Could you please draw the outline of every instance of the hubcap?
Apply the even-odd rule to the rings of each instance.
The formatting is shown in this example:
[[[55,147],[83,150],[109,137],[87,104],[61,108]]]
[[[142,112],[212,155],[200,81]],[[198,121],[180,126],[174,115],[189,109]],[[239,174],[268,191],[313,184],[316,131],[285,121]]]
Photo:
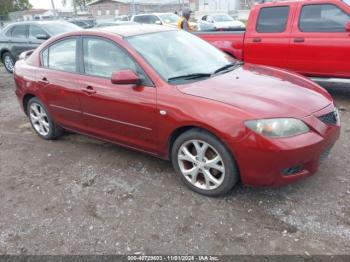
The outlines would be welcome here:
[[[225,175],[225,170],[224,163],[221,156],[214,147],[207,143],[203,141],[197,140],[191,140],[184,143],[180,148],[178,152],[178,162],[181,172],[187,180],[193,185],[200,189],[207,190],[212,190],[218,188],[222,183],[224,179]]]
[[[14,68],[14,64],[12,58],[10,56],[6,55],[4,58],[4,64],[7,69],[12,72]]]
[[[40,135],[45,136],[50,132],[50,126],[49,122],[48,117],[45,111],[41,105],[36,103],[32,103],[34,104],[31,104],[30,109],[29,116],[30,114],[30,119],[34,128]]]

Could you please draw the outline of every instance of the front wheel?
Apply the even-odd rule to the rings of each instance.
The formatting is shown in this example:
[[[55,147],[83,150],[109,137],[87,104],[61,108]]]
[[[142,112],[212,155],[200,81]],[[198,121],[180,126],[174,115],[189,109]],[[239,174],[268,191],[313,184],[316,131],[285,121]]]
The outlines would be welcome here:
[[[172,162],[175,169],[187,186],[196,192],[208,196],[215,197],[224,195],[230,191],[235,186],[239,179],[239,174],[235,163],[230,153],[224,145],[213,135],[203,130],[197,129],[193,129],[179,136],[174,143],[171,154]]]
[[[34,97],[34,98],[30,99],[28,103],[27,110],[29,119],[32,126],[36,133],[42,138],[46,140],[53,140],[58,138],[62,135],[63,131],[61,127],[54,123],[44,105],[38,98]]]

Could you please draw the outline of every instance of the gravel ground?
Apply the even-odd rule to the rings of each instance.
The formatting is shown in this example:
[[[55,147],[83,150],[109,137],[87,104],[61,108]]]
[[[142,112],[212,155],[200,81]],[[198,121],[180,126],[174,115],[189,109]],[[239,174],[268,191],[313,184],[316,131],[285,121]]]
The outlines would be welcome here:
[[[331,91],[342,110],[342,134],[331,155],[322,165],[319,172],[314,176],[285,187],[272,189],[251,188],[240,185],[227,197],[218,199],[207,198],[189,191],[175,174],[170,163],[133,151],[75,134],[67,134],[59,141],[49,142],[39,139],[33,132],[14,95],[15,86],[11,76],[0,66],[0,254],[189,254],[350,254],[350,92],[340,88]]]

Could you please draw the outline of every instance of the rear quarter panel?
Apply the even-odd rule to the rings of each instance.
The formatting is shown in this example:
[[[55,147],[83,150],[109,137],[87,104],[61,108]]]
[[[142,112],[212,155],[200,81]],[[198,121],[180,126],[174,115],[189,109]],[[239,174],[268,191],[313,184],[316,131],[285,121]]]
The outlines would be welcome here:
[[[16,92],[16,94],[21,107],[25,112],[25,108],[23,108],[23,100],[26,95],[31,95],[38,96],[41,100],[41,97],[38,91],[38,88],[36,84],[36,78],[35,74],[36,68],[26,62],[26,60],[20,60],[16,62],[14,73],[14,77],[16,88],[15,94]]]

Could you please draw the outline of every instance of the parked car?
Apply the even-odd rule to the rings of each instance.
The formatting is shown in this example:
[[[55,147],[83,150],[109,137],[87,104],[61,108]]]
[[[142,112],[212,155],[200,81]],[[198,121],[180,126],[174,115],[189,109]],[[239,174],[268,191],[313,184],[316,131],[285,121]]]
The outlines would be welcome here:
[[[254,6],[250,14],[246,31],[236,32],[205,32],[196,34],[234,57],[245,62],[278,67],[291,70],[310,77],[314,80],[320,82],[338,82],[345,86],[350,85],[350,2],[338,0],[302,0],[300,1],[286,1],[258,4]]]
[[[12,73],[14,65],[20,54],[21,53],[27,50],[35,49],[42,43],[51,37],[55,35],[80,29],[79,27],[70,23],[62,21],[34,21],[30,22],[20,22],[11,24],[4,28],[0,33],[0,56],[3,63],[5,67],[8,72]]]
[[[165,159],[170,159],[176,170],[187,186],[199,193],[209,196],[225,195],[241,179],[244,184],[266,186],[286,184],[316,172],[321,160],[327,155],[340,135],[340,123],[337,110],[331,96],[323,89],[308,79],[288,71],[238,62],[213,46],[190,33],[166,27],[147,25],[134,25],[103,28],[96,30],[74,32],[54,37],[39,47],[31,56],[16,63],[14,75],[18,99],[34,130],[41,138],[49,140],[58,138],[64,129],[70,130],[144,152]]]
[[[116,16],[114,19],[114,21],[130,21],[131,16],[126,15],[122,15],[120,16]]]
[[[131,21],[136,22],[142,24],[150,24],[165,25],[169,25],[173,27],[177,27],[177,24],[180,18],[179,16],[173,13],[165,13],[161,14],[154,13],[150,14],[144,14],[134,15],[131,19]]]
[[[138,24],[130,21],[104,21],[106,22],[101,22],[99,23],[95,26],[96,28],[112,26],[129,25]]]
[[[173,13],[153,13],[151,14],[144,14],[134,15],[131,19],[131,21],[142,24],[149,24],[164,25],[169,26],[175,28],[177,28],[178,22],[181,18],[179,16]],[[191,20],[190,21],[190,25],[193,30],[197,30],[197,23]]]
[[[199,30],[202,31],[218,31],[223,30],[227,31],[232,30],[237,30],[237,29],[241,30],[245,28],[245,24],[242,22],[238,20],[233,19],[232,17],[227,14],[210,14],[212,15],[207,15],[203,16],[201,20],[199,20],[198,25]]]
[[[86,29],[94,27],[94,26],[90,24],[83,20],[70,20],[69,22],[78,26],[81,28]]]

